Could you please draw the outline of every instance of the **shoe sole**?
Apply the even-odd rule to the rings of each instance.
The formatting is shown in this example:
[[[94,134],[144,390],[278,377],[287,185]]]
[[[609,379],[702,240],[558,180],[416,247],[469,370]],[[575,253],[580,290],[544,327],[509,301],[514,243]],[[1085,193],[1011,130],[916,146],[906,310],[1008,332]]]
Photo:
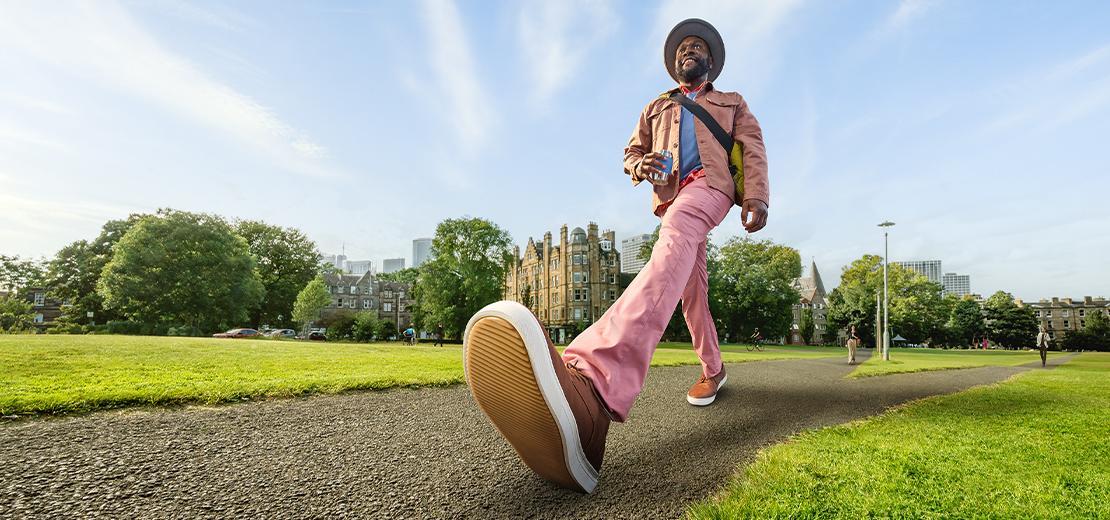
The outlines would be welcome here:
[[[488,305],[471,318],[464,333],[463,350],[464,371],[472,394],[481,409],[526,464],[538,475],[561,486],[590,493],[597,487],[598,473],[588,461],[582,448],[575,418],[553,367],[546,337],[541,326],[528,309],[515,302],[503,301]]]
[[[716,392],[712,396],[704,398],[697,398],[687,395],[687,399],[690,404],[697,406],[706,406],[713,403],[715,401],[717,394],[727,381],[727,373],[719,384],[718,384]]]

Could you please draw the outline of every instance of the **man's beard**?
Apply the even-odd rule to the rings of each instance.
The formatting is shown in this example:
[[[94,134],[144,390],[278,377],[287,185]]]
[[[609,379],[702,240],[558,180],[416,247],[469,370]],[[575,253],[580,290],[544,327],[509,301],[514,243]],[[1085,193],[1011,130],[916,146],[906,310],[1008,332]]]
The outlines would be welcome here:
[[[691,82],[698,79],[707,74],[709,69],[708,59],[695,57],[693,58],[696,63],[694,67],[686,69],[681,64],[686,60],[684,59],[676,65],[676,74],[685,82]]]

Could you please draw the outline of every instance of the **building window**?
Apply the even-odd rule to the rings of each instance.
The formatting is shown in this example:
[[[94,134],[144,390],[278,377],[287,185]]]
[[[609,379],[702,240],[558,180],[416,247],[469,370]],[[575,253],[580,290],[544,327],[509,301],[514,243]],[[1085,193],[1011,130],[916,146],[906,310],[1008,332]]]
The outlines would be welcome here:
[[[612,289],[610,289],[609,292],[609,299],[611,300],[615,300],[616,298],[616,290]]]
[[[350,299],[348,303],[348,307],[352,309],[356,308],[357,299]]]
[[[344,293],[344,287],[342,286],[338,286],[337,289],[337,293],[342,294]]]
[[[370,309],[370,306],[371,300],[367,299],[365,300],[363,300],[363,309]]]
[[[1066,309],[1061,311],[1061,317],[1069,317],[1070,313],[1070,311]]]
[[[34,292],[34,307],[41,307],[45,305],[45,294],[42,292]]]
[[[350,294],[358,294],[359,291],[357,286],[351,286],[350,289]]]
[[[405,303],[399,303],[398,306],[398,311],[401,312],[405,312],[406,308]]]
[[[383,292],[383,297],[386,298],[391,298],[393,297],[393,293],[391,290],[387,290]]]
[[[390,302],[383,302],[382,310],[385,312],[392,312],[392,303]]]
[[[1063,326],[1065,329],[1069,329],[1070,328],[1069,321],[1064,319]]]
[[[39,324],[44,323],[44,315],[40,313],[36,313],[34,316],[34,323]]]
[[[342,307],[344,303],[342,298],[339,298],[337,304],[338,307]]]
[[[1085,309],[1079,309],[1079,317],[1085,317]]]
[[[1045,314],[1046,318],[1052,318],[1052,314],[1051,310],[1047,311],[1046,312]]]
[[[608,278],[608,283],[613,284],[617,283],[616,282],[616,277],[614,274],[610,274]]]
[[[403,299],[405,299],[405,293],[403,290],[398,292],[398,298]]]
[[[581,283],[581,273],[577,272],[573,272],[573,280],[574,284]]]
[[[581,308],[575,308],[574,311],[574,320],[581,320],[582,318]]]

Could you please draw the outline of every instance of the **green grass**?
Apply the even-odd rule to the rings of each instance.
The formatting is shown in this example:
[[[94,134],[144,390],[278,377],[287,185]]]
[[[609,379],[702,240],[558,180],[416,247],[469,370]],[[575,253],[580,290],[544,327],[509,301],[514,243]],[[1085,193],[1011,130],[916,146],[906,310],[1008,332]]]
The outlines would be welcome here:
[[[854,378],[886,375],[896,373],[903,373],[988,366],[1013,366],[1040,361],[1039,353],[1035,351],[914,349],[892,349],[890,353],[891,361],[882,361],[878,353],[873,355],[848,376]],[[1058,352],[1049,352],[1049,358],[1064,355]]]
[[[464,381],[460,347],[405,346],[398,344],[368,344],[123,336],[60,336],[0,335],[0,414],[69,413],[132,405],[199,403],[217,403],[244,399],[281,397],[405,386],[434,386],[455,384]],[[726,346],[722,356],[725,362],[736,362],[821,356],[816,352],[793,348],[750,353],[737,346]],[[696,364],[697,360],[689,345],[667,344],[658,351],[652,365],[665,366]]]
[[[1110,354],[1084,354],[1053,370],[1031,370],[1002,383],[955,394],[921,400],[870,420],[806,433],[759,454],[756,461],[733,480],[717,498],[693,505],[688,512],[693,518],[1110,518],[1110,373]]]

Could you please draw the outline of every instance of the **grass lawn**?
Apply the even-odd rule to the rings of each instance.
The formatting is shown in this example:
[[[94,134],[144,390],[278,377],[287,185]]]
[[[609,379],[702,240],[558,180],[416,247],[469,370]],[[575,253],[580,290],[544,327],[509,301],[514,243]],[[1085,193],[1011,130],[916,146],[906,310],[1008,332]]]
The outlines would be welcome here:
[[[993,366],[1013,366],[1040,361],[1039,353],[1035,351],[983,350],[901,349],[892,348],[890,352],[891,361],[883,361],[877,352],[848,376],[854,378],[923,371]],[[1049,358],[1065,354],[1058,352],[1048,352]]]
[[[463,382],[461,347],[409,347],[398,344],[325,343],[264,340],[120,336],[0,335],[0,414],[64,413],[130,405],[225,402],[249,398],[265,398],[406,386],[432,386]],[[761,352],[748,352],[741,346],[725,346],[723,356],[724,362],[735,362],[823,356],[813,349],[778,347]],[[667,344],[657,352],[652,365],[665,366],[696,364],[697,359],[689,345]]]
[[[1002,383],[951,395],[925,399],[872,419],[802,434],[792,441],[766,450],[715,499],[692,505],[689,515],[699,518],[1110,518],[1110,375],[1110,354],[1084,354],[1053,370],[1031,370]]]

